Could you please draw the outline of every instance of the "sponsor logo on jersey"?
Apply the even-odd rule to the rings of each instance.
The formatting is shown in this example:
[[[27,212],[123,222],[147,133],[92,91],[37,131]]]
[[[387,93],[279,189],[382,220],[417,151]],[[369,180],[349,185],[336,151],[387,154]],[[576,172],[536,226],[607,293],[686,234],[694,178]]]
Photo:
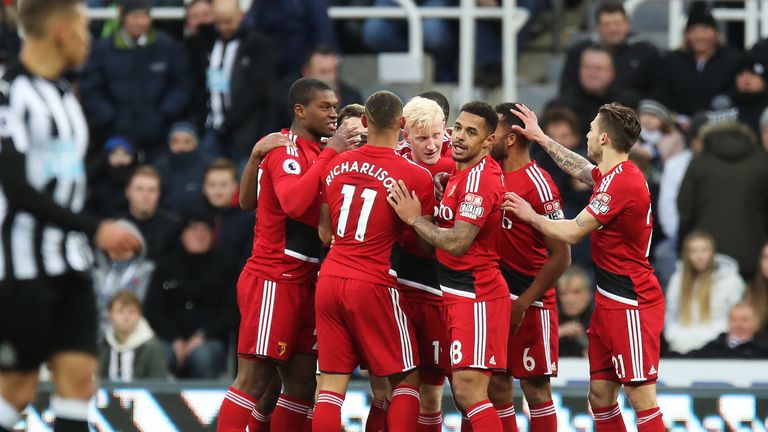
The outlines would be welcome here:
[[[649,377],[651,375],[656,375],[657,373],[657,371],[655,367],[653,366],[652,365],[648,373]]]
[[[545,216],[553,220],[560,220],[564,219],[564,213],[561,204],[559,200],[555,200],[544,203],[544,208]]]
[[[448,221],[452,221],[454,218],[454,212],[452,208],[448,206],[444,205],[441,201],[438,211],[439,210],[438,214],[441,219],[447,222]]]
[[[462,217],[475,220],[480,217],[484,214],[484,207],[476,205],[466,202],[462,202],[459,210]]]
[[[464,200],[467,203],[471,204],[475,206],[481,206],[483,201],[483,200],[482,196],[480,196],[473,194],[469,193],[465,195]]]
[[[291,174],[297,175],[301,173],[301,167],[297,160],[291,159],[286,159],[283,163],[283,169],[286,173]]]
[[[278,342],[277,347],[277,352],[280,357],[283,357],[287,350],[287,343],[285,342]]]
[[[611,210],[608,204],[611,200],[611,196],[609,194],[601,192],[595,196],[592,200],[589,205],[596,213],[606,214]]]
[[[492,356],[489,361],[489,364],[495,366],[497,364],[495,359],[495,355],[492,355]]]

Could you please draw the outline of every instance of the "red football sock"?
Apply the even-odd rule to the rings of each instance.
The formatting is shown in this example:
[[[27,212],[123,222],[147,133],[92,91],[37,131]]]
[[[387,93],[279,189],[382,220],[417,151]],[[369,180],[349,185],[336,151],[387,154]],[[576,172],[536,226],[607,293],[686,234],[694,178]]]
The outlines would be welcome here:
[[[312,432],[312,422],[314,414],[314,407],[310,408],[308,412],[305,420],[305,424],[303,429],[302,432]]]
[[[514,403],[509,403],[494,407],[496,410],[501,422],[503,432],[518,432],[516,421],[516,414],[514,406]]]
[[[385,411],[386,402],[377,399],[373,399],[365,425],[365,432],[382,432],[383,428],[386,423],[386,409]]]
[[[325,391],[320,391],[315,407],[312,430],[314,432],[338,432],[341,428],[341,409],[344,400],[344,396],[333,392]]]
[[[438,412],[436,413],[420,414],[418,422],[418,432],[442,432],[443,416],[442,412]]]
[[[254,409],[251,413],[251,417],[248,424],[248,432],[270,432],[270,416],[265,415],[258,410],[258,408],[254,408]]]
[[[593,416],[595,420],[595,432],[626,432],[626,429],[618,403],[611,406],[603,408],[592,408]]]
[[[662,432],[666,431],[662,414],[658,406],[651,409],[636,412],[637,418],[637,424],[638,432]]]
[[[491,432],[503,432],[501,421],[498,414],[489,400],[485,400],[472,405],[467,411],[467,416],[470,420],[474,431]]]
[[[392,396],[392,401],[387,412],[387,428],[392,431],[413,432],[417,432],[420,404],[419,391],[417,387],[408,385],[399,385],[393,389]]]
[[[556,411],[552,400],[534,405],[529,405],[530,415],[530,427],[529,425],[530,432],[557,432],[558,427]]]
[[[306,422],[307,414],[311,406],[311,402],[281,394],[279,398],[275,409],[272,415],[271,424],[276,431],[300,431]]]
[[[462,416],[461,427],[461,432],[473,432],[471,421],[466,416]]]
[[[251,411],[256,407],[257,399],[250,395],[234,388],[230,387],[223,400],[219,411],[216,432],[243,432],[248,424],[251,417]]]

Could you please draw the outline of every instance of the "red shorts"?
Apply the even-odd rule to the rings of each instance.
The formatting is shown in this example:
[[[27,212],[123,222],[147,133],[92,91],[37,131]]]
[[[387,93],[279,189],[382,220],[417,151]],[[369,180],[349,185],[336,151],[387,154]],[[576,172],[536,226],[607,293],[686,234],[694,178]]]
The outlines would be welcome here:
[[[557,377],[558,349],[559,345],[558,332],[558,318],[556,310],[531,306],[526,312],[520,327],[515,335],[509,337],[508,365],[507,372],[516,378],[521,379],[543,376]]]
[[[605,380],[624,383],[642,383],[657,380],[660,354],[660,340],[664,322],[664,303],[650,307],[641,309],[608,309],[598,307],[594,310],[589,328],[587,332],[589,344],[588,350],[591,380]]]
[[[468,368],[492,371],[505,371],[507,366],[507,347],[509,331],[511,302],[508,297],[487,301],[472,301],[445,304],[450,345],[449,356],[452,370]]]
[[[275,282],[264,279],[249,270],[243,270],[237,283],[237,298],[241,316],[237,355],[245,357],[267,358],[282,362],[288,361],[294,353],[317,355],[315,330],[314,303],[314,291],[313,284],[303,283]]]
[[[421,361],[420,370],[420,380],[429,385],[442,385],[447,374],[450,370],[448,352],[449,344],[445,326],[445,307],[441,304],[430,302],[402,301],[402,307],[414,330],[419,357]]]
[[[322,373],[350,374],[360,363],[364,363],[372,374],[379,376],[387,376],[415,369],[419,359],[414,332],[404,312],[400,306],[399,292],[394,288],[368,282],[331,276],[322,276],[318,279],[316,297],[317,332],[319,350],[319,368]]]

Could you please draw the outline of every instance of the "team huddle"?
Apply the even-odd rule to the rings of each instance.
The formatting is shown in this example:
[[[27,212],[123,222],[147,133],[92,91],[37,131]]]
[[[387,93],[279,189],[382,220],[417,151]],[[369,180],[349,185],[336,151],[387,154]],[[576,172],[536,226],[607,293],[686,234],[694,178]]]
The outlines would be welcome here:
[[[504,103],[494,108],[479,100],[463,105],[451,129],[446,129],[448,102],[438,92],[428,92],[404,104],[394,93],[378,91],[361,106],[347,106],[336,115],[337,98],[322,81],[304,78],[293,84],[288,99],[295,115],[292,127],[256,143],[241,182],[241,206],[258,210],[253,253],[242,272],[237,287],[241,316],[238,373],[221,406],[217,431],[340,431],[342,402],[352,373],[358,366],[369,371],[374,399],[366,426],[366,431],[442,431],[442,387],[448,377],[455,403],[464,416],[462,431],[516,431],[512,379],[519,378],[528,406],[531,431],[557,431],[550,381],[558,372],[558,325],[554,284],[570,263],[570,246],[590,234],[598,295],[589,335],[590,384],[589,401],[598,431],[626,430],[616,399],[622,384],[637,416],[638,431],[662,431],[664,425],[655,394],[664,306],[662,291],[647,260],[652,226],[650,195],[643,175],[627,156],[641,128],[633,110],[617,104],[604,105],[592,123],[588,138],[589,157],[597,166],[549,139],[538,126],[536,115],[522,104]],[[569,174],[595,189],[587,207],[573,220],[564,219],[560,194],[550,175],[529,158],[529,143],[536,142]]]

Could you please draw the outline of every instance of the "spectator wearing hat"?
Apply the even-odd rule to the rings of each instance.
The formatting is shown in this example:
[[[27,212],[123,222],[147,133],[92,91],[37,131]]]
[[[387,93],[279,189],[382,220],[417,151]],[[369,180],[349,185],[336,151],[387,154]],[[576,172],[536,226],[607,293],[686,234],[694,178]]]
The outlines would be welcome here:
[[[152,282],[145,305],[148,320],[166,348],[170,367],[177,377],[214,379],[219,376],[224,370],[229,333],[234,329],[235,305],[235,284],[238,269],[230,257],[214,248],[214,221],[208,213],[195,211],[187,215],[180,238],[182,246],[159,261]]]
[[[89,194],[85,205],[88,211],[103,217],[125,212],[129,208],[124,192],[132,172],[137,167],[135,147],[125,138],[117,136],[108,139],[104,146],[103,157],[94,164],[89,173]]]
[[[684,139],[681,133],[676,129],[671,112],[662,104],[653,100],[645,99],[640,101],[637,110],[641,127],[640,142],[632,148],[630,155],[635,162],[641,165],[647,165],[652,163],[659,169],[664,161],[684,148]]]
[[[123,0],[120,5],[120,29],[113,34],[95,43],[80,82],[83,107],[94,131],[103,136],[118,134],[130,138],[140,151],[151,156],[163,149],[168,127],[182,116],[187,109],[192,89],[186,56],[178,43],[165,33],[153,28],[147,0]]]
[[[768,89],[766,85],[766,78],[768,71],[765,67],[768,63],[753,55],[748,55],[741,60],[737,68],[733,90],[729,94],[732,104],[738,111],[738,120],[746,124],[752,128],[756,135],[760,136],[760,126],[759,122],[761,114],[768,106]]]
[[[653,93],[653,98],[668,107],[671,111],[684,116],[682,120],[689,118],[698,111],[708,109],[711,101],[715,96],[727,92],[731,89],[739,59],[739,55],[736,51],[720,42],[720,36],[715,19],[704,2],[696,2],[691,7],[685,30],[685,46],[669,53],[663,58],[657,71],[657,86]]]
[[[199,147],[199,139],[196,128],[190,123],[179,122],[172,126],[168,135],[168,152],[159,158],[155,165],[162,179],[162,193],[161,204],[165,209],[178,214],[184,214],[190,209],[199,204],[201,199],[203,179],[206,170],[212,159],[209,155],[204,154]]]

